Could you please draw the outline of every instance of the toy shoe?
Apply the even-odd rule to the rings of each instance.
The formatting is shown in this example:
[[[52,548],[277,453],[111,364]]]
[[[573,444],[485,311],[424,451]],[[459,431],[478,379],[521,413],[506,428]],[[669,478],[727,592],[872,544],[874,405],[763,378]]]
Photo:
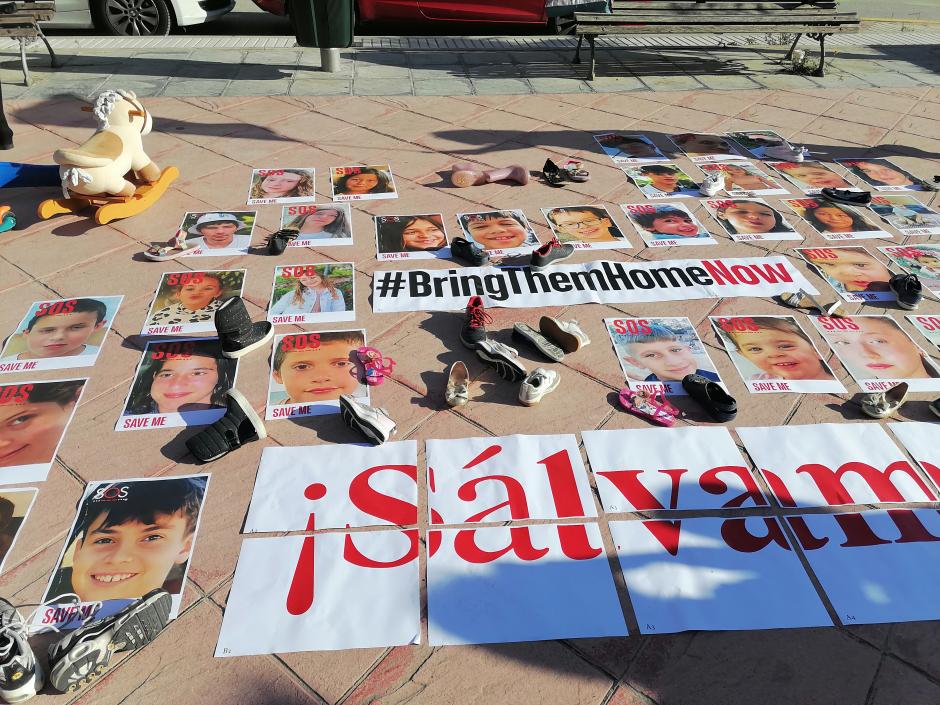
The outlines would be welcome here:
[[[376,386],[382,383],[386,375],[390,375],[396,363],[392,358],[383,358],[382,353],[372,347],[364,346],[356,350],[357,357],[365,370],[364,378],[366,383],[371,386]]]
[[[568,160],[564,167],[566,177],[573,182],[587,182],[590,178],[590,174],[586,169],[582,168],[582,162],[575,160]]]
[[[681,412],[667,401],[664,395],[658,391],[651,394],[644,391],[635,392],[627,387],[619,391],[618,400],[624,410],[658,425],[669,427],[674,426]]]
[[[0,232],[5,232],[14,228],[17,222],[16,217],[10,206],[4,205],[0,207]]]

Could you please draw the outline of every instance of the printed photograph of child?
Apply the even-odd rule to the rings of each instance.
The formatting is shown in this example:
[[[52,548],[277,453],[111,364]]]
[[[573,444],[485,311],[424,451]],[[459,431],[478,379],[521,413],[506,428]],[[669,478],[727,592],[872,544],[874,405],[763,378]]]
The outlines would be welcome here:
[[[712,245],[717,244],[707,229],[695,218],[687,207],[679,203],[675,204],[622,204],[621,207],[646,244],[651,247],[662,247],[692,245]]]
[[[241,295],[246,271],[242,270],[214,270],[193,272],[172,272],[164,274],[158,287],[148,316],[142,330],[142,335],[150,335],[170,333],[198,333],[215,331],[214,317],[217,310],[229,299]]]
[[[217,338],[195,339],[150,341],[145,349],[125,404],[124,410],[116,425],[117,431],[210,424],[222,417],[226,409],[226,392],[234,387],[237,371],[238,360],[224,357]]]
[[[632,134],[624,135],[617,133],[594,134],[594,138],[604,152],[617,164],[635,164],[655,162],[665,162],[669,160],[649,138],[641,134]]]
[[[728,137],[732,138],[735,142],[745,149],[754,157],[758,159],[766,159],[765,151],[767,147],[776,147],[785,144],[785,139],[774,131],[768,130],[751,130],[753,131],[733,132],[726,133]]]
[[[833,241],[853,239],[893,238],[892,234],[885,231],[868,219],[859,211],[850,206],[836,203],[823,199],[784,199],[783,202],[795,213],[826,239]]]
[[[70,593],[77,594],[82,604],[103,602],[95,617],[102,618],[119,611],[123,606],[157,588],[162,588],[173,596],[173,618],[178,612],[185,578],[193,551],[202,507],[209,479],[208,474],[145,480],[137,479],[90,483],[86,488],[68,539],[43,599],[44,603],[68,602]],[[68,628],[74,628],[80,620],[73,620]]]
[[[743,161],[741,162],[701,164],[699,168],[707,174],[716,173],[722,173],[725,178],[725,192],[732,197],[746,197],[768,195],[788,195],[789,193],[782,185],[751,163]]]
[[[643,194],[646,198],[653,200],[684,197],[691,198],[700,196],[699,184],[677,166],[672,164],[654,164],[643,166],[621,167],[625,174]]]
[[[811,393],[816,392],[845,392],[844,387],[836,378],[809,337],[792,316],[736,316],[732,317],[710,317],[713,326],[736,368],[752,393],[783,392]],[[768,381],[783,381],[784,385],[762,384]]]
[[[283,206],[281,213],[280,229],[297,230],[297,237],[288,243],[288,248],[310,246],[314,245],[317,247],[354,244],[351,226],[350,205],[343,203]]]
[[[851,184],[838,174],[822,163],[817,161],[789,162],[774,161],[765,163],[770,167],[782,175],[799,189],[808,195],[818,195],[823,188],[835,188],[853,191],[862,191],[857,187]]]
[[[542,209],[543,214],[556,238],[562,243],[571,243],[578,249],[595,249],[630,248],[631,246],[613,220],[604,205],[590,205],[588,206],[570,206]]]
[[[20,382],[0,386],[0,483],[7,484],[44,480],[73,416],[87,379],[73,379],[60,381],[38,382]]]
[[[782,215],[761,198],[735,199],[713,199],[704,201],[705,207],[734,241],[765,240],[802,240],[802,237]]]
[[[822,317],[811,317],[816,327],[845,367],[864,391],[876,391],[882,388],[878,381],[908,382],[912,391],[940,391],[940,368],[900,327],[892,317],[887,315],[863,315],[837,319]]]
[[[635,391],[654,391],[660,389],[669,395],[686,395],[681,383],[682,378],[690,374],[697,374],[716,382],[721,382],[715,366],[709,357],[689,318],[664,317],[656,318],[605,319],[605,323],[622,370],[631,389]]]
[[[940,214],[923,205],[911,195],[880,194],[873,196],[869,208],[905,236],[926,235],[940,234]]]
[[[799,248],[795,249],[833,288],[844,300],[851,302],[878,301],[892,301],[897,299],[890,289],[889,282],[892,274],[886,265],[860,245],[822,248]]]
[[[884,158],[872,158],[870,159],[836,159],[835,161],[876,191],[925,191],[922,180]]]
[[[2,572],[5,561],[17,537],[22,526],[25,522],[37,493],[35,488],[3,490],[0,494],[0,574]]]
[[[20,324],[8,338],[0,356],[1,362],[22,361],[34,361],[38,363],[30,366],[31,370],[76,368],[94,365],[100,352],[102,344],[124,296],[99,296],[34,302],[30,307]]]
[[[910,314],[905,316],[909,322],[919,332],[936,348],[940,350],[940,316],[934,316],[919,314]]]
[[[275,324],[292,323],[313,323],[346,320],[354,320],[354,272],[352,262],[278,266],[276,269],[267,319]]]
[[[190,248],[184,253],[183,257],[202,256],[225,256],[246,254],[250,246],[257,212],[251,211],[235,211],[231,212],[187,212],[179,228],[188,232],[187,241]]]
[[[457,219],[465,238],[481,247],[492,255],[527,253],[541,244],[523,212],[516,209],[472,213],[457,213]]]
[[[924,288],[936,296],[940,296],[940,245],[920,244],[916,245],[879,247],[878,248],[889,260],[905,271],[916,275]]]
[[[315,187],[315,168],[285,168],[275,167],[269,168],[253,169],[249,186],[248,205],[279,203],[295,203],[312,201],[316,200]]]
[[[275,338],[266,419],[339,413],[339,396],[347,394],[368,399],[368,387],[360,382],[360,368],[355,351],[366,344],[365,330],[343,330],[282,335]]]
[[[392,215],[374,216],[376,235],[377,258],[381,260],[392,259],[429,259],[449,256],[448,241],[441,213],[412,215]]]
[[[671,140],[690,158],[693,163],[720,162],[747,159],[734,146],[730,140],[721,135],[715,134],[693,133],[684,133],[671,136]]]
[[[390,199],[398,198],[395,183],[389,164],[374,165],[331,167],[331,182],[334,201]]]

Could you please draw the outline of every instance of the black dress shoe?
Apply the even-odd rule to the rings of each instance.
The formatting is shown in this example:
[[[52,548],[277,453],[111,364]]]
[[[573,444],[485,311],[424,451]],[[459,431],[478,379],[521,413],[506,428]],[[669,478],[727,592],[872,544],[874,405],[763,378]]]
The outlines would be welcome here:
[[[868,205],[871,201],[871,192],[862,192],[850,191],[845,189],[827,188],[821,189],[821,195],[828,200],[838,203],[849,205]]]
[[[717,383],[697,374],[688,374],[682,380],[682,386],[691,398],[702,405],[714,419],[724,422],[732,420],[736,417],[737,411],[736,400],[732,397]]]
[[[460,237],[455,237],[451,240],[450,249],[453,256],[477,266],[483,266],[489,263],[490,259],[488,253],[478,245]]]

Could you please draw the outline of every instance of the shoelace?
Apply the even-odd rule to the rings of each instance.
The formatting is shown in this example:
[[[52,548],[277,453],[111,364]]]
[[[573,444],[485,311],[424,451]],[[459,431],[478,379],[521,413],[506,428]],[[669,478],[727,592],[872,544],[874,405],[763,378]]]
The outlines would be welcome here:
[[[470,327],[477,328],[483,327],[488,323],[492,323],[493,321],[492,317],[488,314],[482,306],[472,308],[469,312],[469,323]]]

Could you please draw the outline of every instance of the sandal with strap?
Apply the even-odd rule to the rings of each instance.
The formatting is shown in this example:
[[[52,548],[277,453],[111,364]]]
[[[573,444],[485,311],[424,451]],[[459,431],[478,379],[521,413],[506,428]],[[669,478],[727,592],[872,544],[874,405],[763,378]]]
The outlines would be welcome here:
[[[635,392],[627,387],[619,392],[618,398],[621,406],[628,412],[662,426],[671,427],[675,424],[681,412],[666,400],[665,396],[660,391],[650,394],[643,391]]]
[[[190,247],[185,238],[186,232],[180,228],[169,245],[159,247],[153,246],[147,249],[142,255],[152,261],[167,261],[175,259],[185,254]]]
[[[565,176],[562,172],[562,169],[555,164],[551,159],[547,159],[542,169],[542,175],[545,182],[554,187],[563,187],[565,180]]]
[[[365,370],[364,379],[365,383],[371,386],[376,386],[382,383],[386,375],[390,375],[396,363],[392,358],[383,358],[382,353],[376,349],[368,346],[364,346],[356,349],[357,357]]]
[[[590,174],[587,170],[582,168],[582,162],[568,159],[564,167],[565,172],[568,179],[574,182],[587,182],[590,178]]]
[[[774,300],[787,307],[800,310],[805,309],[813,309],[818,310],[821,316],[839,318],[845,315],[838,310],[841,306],[841,302],[837,300],[831,303],[823,303],[804,290],[794,292],[788,292],[773,297]]]

